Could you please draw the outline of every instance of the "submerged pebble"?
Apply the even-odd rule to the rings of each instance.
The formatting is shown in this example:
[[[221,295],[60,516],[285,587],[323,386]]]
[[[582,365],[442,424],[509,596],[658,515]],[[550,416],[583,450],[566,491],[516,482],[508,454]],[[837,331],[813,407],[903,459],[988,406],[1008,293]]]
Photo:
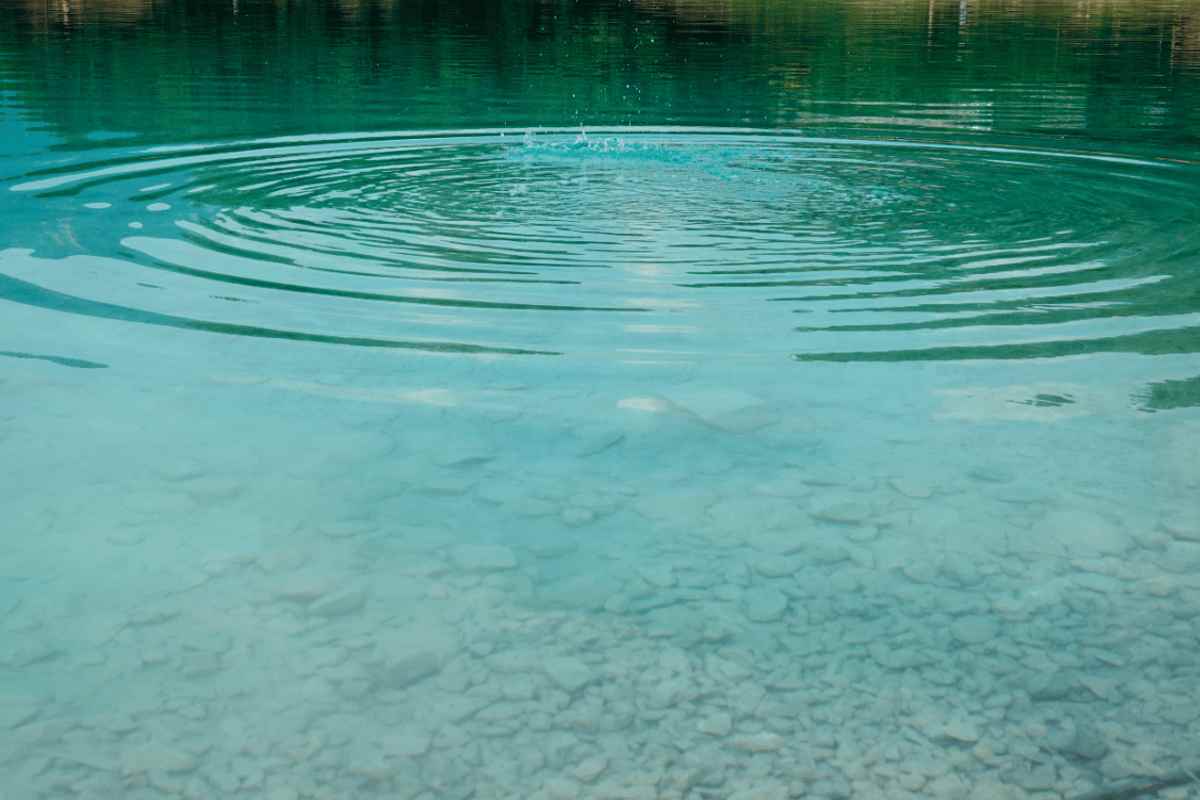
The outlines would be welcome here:
[[[789,599],[778,589],[767,587],[755,587],[745,592],[742,597],[746,615],[751,621],[762,623],[769,622],[779,619],[787,608]]]
[[[359,611],[364,607],[367,597],[366,591],[361,588],[347,588],[315,599],[308,607],[308,612],[316,616],[331,618],[343,616]]]
[[[517,567],[517,558],[511,549],[498,545],[457,545],[450,550],[450,560],[458,569],[469,572],[487,572],[508,570]]]

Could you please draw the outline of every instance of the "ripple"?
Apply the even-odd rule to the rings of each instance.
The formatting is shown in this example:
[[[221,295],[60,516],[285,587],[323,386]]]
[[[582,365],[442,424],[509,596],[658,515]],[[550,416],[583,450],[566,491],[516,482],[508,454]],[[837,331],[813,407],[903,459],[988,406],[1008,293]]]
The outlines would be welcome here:
[[[26,173],[8,187],[48,203],[68,202],[110,222],[74,236],[79,248],[65,259],[42,256],[37,246],[0,252],[0,297],[60,311],[238,335],[450,353],[588,356],[607,360],[666,359],[916,360],[1043,357],[1102,351],[1194,352],[1200,339],[1200,199],[1196,165],[1165,159],[994,143],[808,137],[798,132],[701,128],[630,128],[587,132],[551,129],[521,136],[496,130],[307,136],[112,152],[107,159]]]

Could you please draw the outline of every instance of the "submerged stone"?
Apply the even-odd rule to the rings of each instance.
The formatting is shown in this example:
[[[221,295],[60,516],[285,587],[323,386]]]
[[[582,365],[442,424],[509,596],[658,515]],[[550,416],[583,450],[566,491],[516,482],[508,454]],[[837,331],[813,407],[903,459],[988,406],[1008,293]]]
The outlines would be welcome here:
[[[1178,539],[1196,542],[1200,542],[1200,510],[1186,513],[1182,512],[1169,513],[1160,520],[1160,527],[1171,536]]]
[[[342,616],[358,611],[364,607],[367,597],[366,590],[359,588],[350,588],[324,596],[312,602],[308,609],[311,614],[324,617],[335,617]]]
[[[1016,476],[1013,472],[1003,467],[995,465],[980,465],[968,470],[968,476],[978,481],[988,483],[1008,483],[1014,481]]]
[[[12,694],[0,694],[0,730],[6,730],[16,728],[29,722],[36,718],[40,712],[41,704],[34,696],[14,693]]]
[[[171,746],[155,742],[151,742],[135,746],[125,752],[122,757],[123,770],[128,774],[137,774],[155,771],[170,773],[180,773],[192,771],[196,768],[197,762],[191,754]]]
[[[972,744],[978,741],[980,737],[980,733],[977,726],[973,723],[965,720],[957,720],[949,722],[943,729],[942,736],[946,739],[965,744]]]
[[[273,592],[276,598],[295,603],[310,603],[326,594],[333,589],[333,582],[329,577],[313,574],[292,574],[275,584]]]
[[[753,622],[770,622],[778,619],[782,616],[788,605],[788,599],[781,591],[768,587],[755,587],[745,592],[742,597],[746,616]]]
[[[1108,519],[1094,512],[1081,509],[1069,509],[1049,512],[1036,526],[1035,533],[1041,541],[1052,547],[1056,545],[1067,550],[1073,557],[1084,557],[1100,555],[1120,555],[1130,546],[1131,538]]]
[[[438,653],[430,651],[417,651],[387,659],[379,670],[377,683],[387,688],[400,689],[405,688],[437,673],[442,668],[442,660]]]
[[[1005,776],[1009,782],[1029,792],[1041,792],[1053,790],[1057,784],[1057,774],[1053,766],[1046,764],[1025,768],[1019,768],[1011,771]]]
[[[733,746],[737,749],[749,752],[757,753],[774,752],[782,749],[785,743],[783,737],[778,734],[767,732],[762,732],[755,734],[739,736],[733,740]]]
[[[607,768],[608,762],[606,758],[602,757],[591,757],[582,761],[573,771],[574,776],[580,781],[584,783],[590,783],[597,779]]]
[[[466,544],[453,547],[450,552],[450,558],[453,564],[461,570],[471,572],[484,572],[508,570],[516,567],[518,562],[515,555],[510,548],[499,545],[487,545]]]
[[[568,506],[561,511],[560,518],[568,527],[580,527],[594,522],[596,518],[596,514],[592,509],[575,506]]]
[[[638,573],[641,578],[652,586],[664,589],[674,587],[678,581],[671,566],[667,564],[649,564],[638,569]]]
[[[1061,671],[1036,675],[1027,687],[1032,700],[1039,702],[1050,702],[1067,700],[1078,694],[1082,688],[1078,681]]]
[[[889,642],[875,641],[868,644],[868,651],[871,656],[879,665],[889,669],[900,670],[913,668],[932,663],[936,659],[917,647],[898,647]]]
[[[1109,746],[1103,737],[1094,729],[1084,726],[1071,731],[1058,731],[1048,734],[1047,739],[1050,747],[1072,758],[1085,761],[1094,761],[1102,759],[1109,751]]]
[[[591,682],[594,676],[590,667],[579,659],[572,657],[555,657],[546,660],[542,666],[548,677],[561,688],[569,692],[574,692]]]
[[[972,615],[954,620],[950,626],[951,635],[960,643],[968,645],[977,645],[991,640],[997,635],[999,628],[997,622],[989,618],[978,615]]]
[[[862,524],[873,516],[873,509],[866,503],[856,498],[848,497],[830,497],[820,501],[813,506],[810,513],[813,518],[822,521],[848,525],[855,525]]]
[[[430,747],[431,737],[428,732],[417,730],[405,730],[385,735],[381,741],[381,748],[385,755],[413,758],[425,754]]]
[[[898,477],[890,480],[889,484],[893,490],[902,495],[914,499],[929,499],[934,493],[934,489],[932,485],[918,479],[906,477]]]
[[[1172,541],[1167,547],[1161,561],[1163,568],[1175,573],[1194,574],[1200,572],[1200,542],[1178,539]]]
[[[760,575],[770,578],[778,578],[791,576],[805,566],[805,560],[801,557],[780,555],[772,557],[759,559],[753,562],[753,568]]]
[[[732,730],[733,721],[731,715],[727,713],[721,712],[709,716],[701,720],[697,724],[697,730],[701,733],[711,736],[719,737],[728,735]]]
[[[188,480],[182,486],[183,490],[197,503],[211,503],[232,499],[241,493],[243,486],[242,482],[235,479],[213,475],[200,477]]]
[[[663,392],[664,396],[678,408],[713,426],[740,429],[745,422],[744,418],[752,410],[760,410],[763,405],[762,399],[742,390],[719,386],[703,387],[684,386]]]

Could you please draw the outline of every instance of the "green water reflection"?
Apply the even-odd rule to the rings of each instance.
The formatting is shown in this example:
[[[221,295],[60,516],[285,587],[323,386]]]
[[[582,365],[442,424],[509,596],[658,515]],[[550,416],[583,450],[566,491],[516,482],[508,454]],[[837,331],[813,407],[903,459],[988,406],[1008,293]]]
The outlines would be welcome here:
[[[72,142],[108,143],[127,137],[169,141],[269,133],[433,127],[642,124],[702,124],[1041,133],[1143,143],[1149,138],[1194,147],[1200,134],[1200,5],[1184,0],[1141,2],[977,2],[973,0],[802,2],[369,2],[294,3],[241,0],[205,3],[134,0],[78,3],[25,0],[0,8],[0,69],[8,105]]]

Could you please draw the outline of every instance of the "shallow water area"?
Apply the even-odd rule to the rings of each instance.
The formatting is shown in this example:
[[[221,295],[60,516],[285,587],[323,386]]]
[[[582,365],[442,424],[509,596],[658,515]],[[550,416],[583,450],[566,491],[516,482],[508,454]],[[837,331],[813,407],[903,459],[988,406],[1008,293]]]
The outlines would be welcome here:
[[[251,1],[216,10],[134,2],[91,5],[73,16],[21,6],[0,38],[0,103],[6,156],[0,179],[0,689],[0,796],[18,798],[815,798],[1073,798],[1101,785],[1195,768],[1200,604],[1200,203],[1197,16],[1185,3],[1017,9],[985,3],[671,4],[514,4],[507,11],[407,10],[385,3],[318,3],[323,15]],[[157,67],[152,115],[123,77],[138,58]],[[1070,44],[1047,72],[1032,65],[1055,34]],[[874,34],[873,62],[848,44]],[[119,33],[136,43],[117,53],[103,44]],[[1200,797],[1183,784],[1162,796]],[[916,62],[925,84],[901,77]],[[862,77],[880,59],[895,69]]]

